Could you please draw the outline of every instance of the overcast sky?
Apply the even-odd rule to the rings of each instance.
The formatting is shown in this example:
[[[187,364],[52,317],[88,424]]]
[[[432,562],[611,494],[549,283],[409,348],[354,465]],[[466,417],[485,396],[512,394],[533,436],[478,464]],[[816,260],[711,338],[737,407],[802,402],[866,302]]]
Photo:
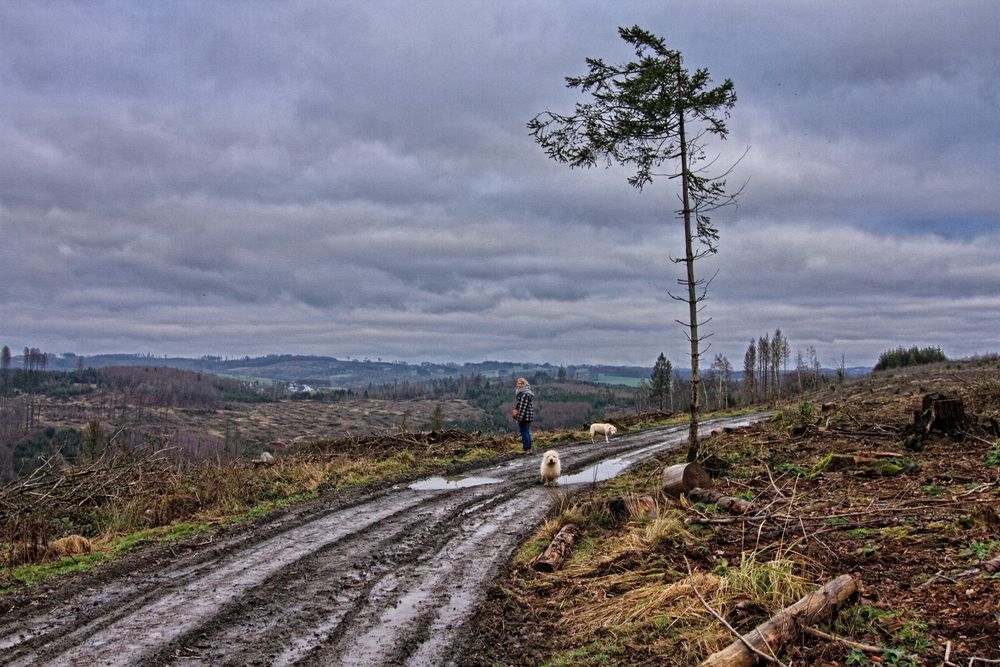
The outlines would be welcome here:
[[[580,92],[565,88],[564,76],[583,74],[587,56],[621,63],[634,56],[616,29],[638,23],[683,53],[687,67],[707,67],[717,82],[731,77],[738,97],[727,141],[709,146],[725,162],[750,149],[729,184],[747,183],[738,208],[719,211],[720,253],[696,269],[705,277],[715,274],[704,310],[712,348],[740,368],[748,341],[780,327],[795,351],[815,347],[823,364],[871,365],[887,347],[938,344],[950,357],[1000,351],[1000,8],[995,0],[822,1],[666,0],[643,2],[413,0],[394,2],[32,2],[1,0],[0,10],[0,344],[59,353],[131,352],[190,356],[301,353],[422,361],[524,360],[537,362],[651,364],[660,352],[686,368],[685,305],[669,299],[681,269],[667,258],[684,253],[674,180],[659,180],[640,193],[629,186],[623,169],[572,170],[549,159],[528,134],[525,123],[542,110],[570,112]]]

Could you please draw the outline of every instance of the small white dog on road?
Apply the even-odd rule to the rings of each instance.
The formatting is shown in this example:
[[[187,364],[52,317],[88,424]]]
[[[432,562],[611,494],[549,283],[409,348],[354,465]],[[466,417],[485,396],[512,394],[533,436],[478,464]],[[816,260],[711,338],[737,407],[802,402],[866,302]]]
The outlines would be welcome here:
[[[561,475],[561,469],[560,456],[556,450],[548,450],[543,454],[540,466],[540,479],[544,486],[550,486],[554,484],[556,479]]]
[[[613,436],[617,433],[617,429],[614,425],[606,423],[595,423],[590,426],[590,435],[593,444],[595,441],[595,435],[599,435],[603,434],[605,436],[606,442],[609,442],[609,436]]]

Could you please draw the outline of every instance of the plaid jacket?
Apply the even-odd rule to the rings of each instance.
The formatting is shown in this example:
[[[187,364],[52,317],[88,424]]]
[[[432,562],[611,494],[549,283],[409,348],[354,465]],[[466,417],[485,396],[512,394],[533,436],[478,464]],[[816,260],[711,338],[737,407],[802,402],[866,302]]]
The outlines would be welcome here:
[[[533,420],[534,415],[533,400],[533,395],[528,391],[520,391],[516,395],[514,407],[518,412],[518,421],[525,421],[529,422]]]

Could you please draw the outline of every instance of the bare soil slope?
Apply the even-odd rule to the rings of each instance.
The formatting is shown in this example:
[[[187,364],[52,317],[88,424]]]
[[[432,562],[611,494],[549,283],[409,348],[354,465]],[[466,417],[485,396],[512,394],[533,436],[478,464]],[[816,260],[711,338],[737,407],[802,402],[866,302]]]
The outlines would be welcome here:
[[[679,505],[660,496],[661,517],[656,523],[637,515],[628,524],[608,526],[591,519],[584,544],[564,570],[548,576],[532,572],[524,559],[515,562],[496,585],[476,622],[481,634],[469,660],[478,664],[629,665],[692,665],[735,639],[691,593],[694,581],[737,632],[746,633],[787,604],[787,588],[797,584],[810,591],[844,573],[860,582],[861,594],[822,630],[836,638],[800,635],[778,657],[787,665],[978,665],[1000,663],[1000,497],[1000,442],[995,423],[1000,414],[1000,374],[995,363],[943,365],[883,373],[831,387],[803,402],[786,406],[774,420],[710,438],[702,447],[719,492],[753,501],[753,510],[742,516],[700,503]],[[915,436],[914,414],[927,394],[961,397],[966,413],[961,429]],[[614,484],[613,492],[655,493],[661,467],[679,459],[669,455]],[[677,519],[676,526],[664,527],[667,514]],[[686,595],[667,595],[680,585]]]

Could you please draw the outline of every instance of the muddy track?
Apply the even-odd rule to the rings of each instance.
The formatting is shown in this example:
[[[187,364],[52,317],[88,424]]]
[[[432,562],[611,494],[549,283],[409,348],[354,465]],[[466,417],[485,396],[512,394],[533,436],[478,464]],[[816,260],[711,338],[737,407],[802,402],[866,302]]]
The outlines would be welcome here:
[[[549,490],[538,485],[538,455],[472,468],[461,479],[379,489],[362,495],[322,498],[250,527],[226,532],[190,545],[185,553],[168,558],[162,549],[132,558],[133,562],[96,571],[0,617],[0,664],[19,665],[251,664],[282,665],[437,665],[457,662],[469,617],[492,579],[527,535],[538,526],[559,496],[574,488],[572,482]],[[686,425],[627,435],[606,443],[562,446],[564,482],[596,480],[660,452],[677,447],[686,434]],[[718,428],[724,422],[708,422],[704,428]]]

